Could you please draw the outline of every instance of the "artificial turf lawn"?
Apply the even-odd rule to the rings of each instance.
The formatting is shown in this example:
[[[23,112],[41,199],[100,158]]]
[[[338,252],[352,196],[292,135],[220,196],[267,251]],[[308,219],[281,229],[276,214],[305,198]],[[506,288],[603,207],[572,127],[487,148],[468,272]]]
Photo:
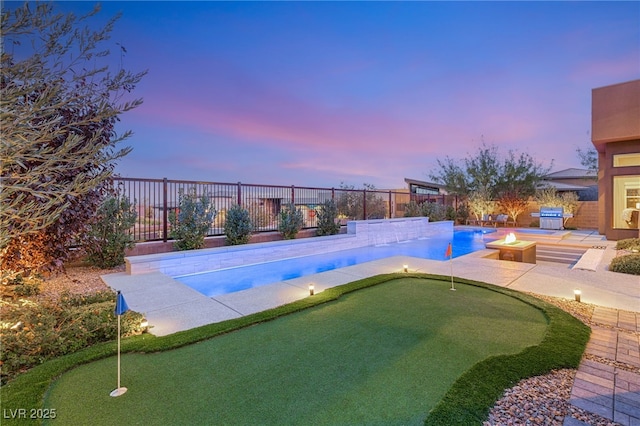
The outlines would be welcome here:
[[[437,405],[460,376],[481,361],[496,355],[517,353],[542,341],[548,327],[547,317],[542,311],[518,299],[480,287],[457,284],[457,292],[449,291],[449,282],[419,278],[401,278],[345,295],[338,300],[178,349],[150,354],[127,354],[122,357],[122,384],[130,390],[121,397],[111,398],[108,393],[115,388],[116,359],[112,357],[79,367],[62,375],[47,393],[44,407],[56,409],[56,423],[69,424],[423,424],[428,412]]]

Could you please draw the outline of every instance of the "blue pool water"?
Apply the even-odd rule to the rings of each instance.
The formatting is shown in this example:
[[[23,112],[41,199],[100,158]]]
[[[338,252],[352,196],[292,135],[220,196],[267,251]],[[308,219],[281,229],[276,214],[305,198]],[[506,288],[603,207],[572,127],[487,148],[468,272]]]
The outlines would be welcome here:
[[[371,246],[316,255],[285,259],[276,261],[224,269],[208,272],[179,276],[173,278],[209,297],[243,290],[271,283],[300,277],[398,255],[444,261],[448,243],[452,241],[452,256],[457,257],[485,248],[485,243],[498,237],[492,238],[486,234],[495,233],[495,229],[484,229],[480,230],[454,230],[452,240],[450,235],[377,246]]]

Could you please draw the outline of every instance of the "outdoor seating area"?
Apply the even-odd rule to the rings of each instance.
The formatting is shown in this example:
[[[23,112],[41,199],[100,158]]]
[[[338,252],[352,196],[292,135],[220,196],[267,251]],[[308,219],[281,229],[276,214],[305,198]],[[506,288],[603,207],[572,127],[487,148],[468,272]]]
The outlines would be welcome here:
[[[506,214],[490,215],[492,214],[486,214],[482,216],[482,219],[468,219],[466,224],[484,227],[485,226],[492,226],[497,228],[499,225],[504,227],[509,226],[516,226],[516,222],[513,220],[509,220],[509,216]]]

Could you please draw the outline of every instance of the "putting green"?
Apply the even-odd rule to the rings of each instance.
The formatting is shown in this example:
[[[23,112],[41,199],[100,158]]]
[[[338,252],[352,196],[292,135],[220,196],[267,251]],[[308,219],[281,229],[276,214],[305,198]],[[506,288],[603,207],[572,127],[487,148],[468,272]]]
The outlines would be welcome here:
[[[492,355],[517,353],[542,341],[547,327],[547,320],[541,311],[515,298],[474,286],[457,285],[457,291],[450,291],[447,282],[404,277],[342,296],[339,300],[181,348],[155,354],[128,354],[122,356],[122,384],[129,392],[115,399],[108,395],[116,386],[116,357],[84,365],[66,373],[56,380],[45,397],[45,407],[57,411],[54,423],[65,424],[384,424],[422,424],[427,415],[459,376],[478,362]]]

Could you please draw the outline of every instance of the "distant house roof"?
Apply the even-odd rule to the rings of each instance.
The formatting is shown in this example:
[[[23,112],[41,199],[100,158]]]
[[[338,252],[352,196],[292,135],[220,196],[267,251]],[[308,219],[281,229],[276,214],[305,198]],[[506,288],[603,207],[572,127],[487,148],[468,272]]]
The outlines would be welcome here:
[[[542,188],[551,186],[555,188],[558,192],[569,191],[580,191],[590,189],[590,186],[585,186],[572,184],[568,184],[560,182],[554,181],[542,181],[538,186],[538,188]]]
[[[551,173],[545,176],[545,180],[570,179],[576,179],[580,178],[589,179],[593,179],[597,176],[596,172],[591,170],[585,169],[571,168]]]

